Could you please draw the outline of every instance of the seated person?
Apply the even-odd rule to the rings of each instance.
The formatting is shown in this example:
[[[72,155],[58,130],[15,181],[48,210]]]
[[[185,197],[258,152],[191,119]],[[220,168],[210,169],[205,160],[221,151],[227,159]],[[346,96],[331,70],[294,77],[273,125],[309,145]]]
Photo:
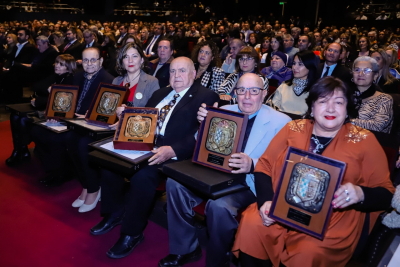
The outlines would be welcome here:
[[[389,62],[386,52],[383,49],[379,48],[379,49],[372,51],[370,56],[376,60],[378,64],[379,68],[379,74],[375,83],[379,86],[381,92],[383,92],[389,94],[400,94],[399,85],[400,82],[390,73],[390,66],[391,62]]]
[[[149,65],[150,69],[150,73],[149,74],[157,78],[159,82],[161,88],[165,87],[169,85],[170,75],[169,70],[170,64],[174,58],[173,56],[174,50],[174,45],[173,41],[167,38],[161,38],[157,44],[158,46],[157,50],[158,58],[151,61]]]
[[[225,73],[234,73],[236,69],[236,56],[242,49],[245,45],[243,41],[239,39],[234,39],[229,43],[230,51],[227,56],[221,67]]]
[[[215,200],[208,200],[206,207],[206,213],[207,227],[210,239],[208,243],[206,257],[206,266],[229,266],[229,253],[238,224],[236,217],[239,210],[244,208],[256,201],[252,170],[259,158],[264,152],[271,140],[291,118],[267,106],[261,104],[268,92],[263,87],[263,81],[257,74],[247,73],[240,78],[237,85],[236,92],[239,104],[224,106],[222,108],[250,115],[241,153],[232,154],[230,166],[236,168],[232,173],[247,173],[246,182],[250,189],[225,196]],[[197,237],[193,208],[206,200],[172,179],[167,179],[167,207],[170,255],[160,261],[159,266],[181,266],[190,261],[201,257],[201,251]],[[207,115],[204,103],[198,113],[198,118],[201,122]]]
[[[158,169],[166,163],[170,163],[176,160],[184,160],[192,157],[196,141],[194,136],[198,129],[199,124],[196,118],[197,110],[203,102],[210,106],[219,99],[217,94],[198,84],[193,84],[196,73],[193,62],[185,57],[180,57],[171,61],[170,70],[170,87],[165,87],[156,91],[149,100],[145,107],[156,107],[166,116],[160,117],[157,124],[155,144],[157,148],[151,152],[156,153],[149,160],[149,165],[142,168],[131,177],[128,177],[130,181],[129,193],[126,198],[122,193],[125,181],[123,176],[102,168],[102,188],[103,194],[101,204],[101,213],[104,218],[89,231],[94,235],[101,235],[107,233],[117,225],[122,224],[120,237],[113,247],[106,253],[109,258],[121,258],[130,254],[133,250],[144,238],[143,234],[151,209],[156,190],[161,180],[166,178]]]
[[[270,79],[274,79],[278,80],[280,86],[281,83],[291,79],[292,77],[292,71],[290,68],[286,67],[287,60],[288,58],[286,54],[280,51],[276,51],[272,57],[271,60],[271,65],[262,69],[261,72],[266,78]]]
[[[389,209],[394,190],[391,180],[386,156],[381,146],[371,132],[360,127],[352,125],[349,121],[355,112],[352,97],[352,93],[342,81],[333,77],[326,77],[321,79],[311,88],[307,102],[308,107],[306,119],[289,122],[275,137],[259,160],[254,170],[257,202],[249,206],[243,214],[238,230],[233,250],[240,260],[243,267],[252,266],[268,266],[267,260],[274,266],[298,266],[300,262],[304,267],[319,266],[345,266],[350,259],[356,247],[361,234],[366,216],[370,216],[370,221],[373,226],[380,210]],[[346,171],[340,186],[336,191],[332,202],[333,210],[324,239],[321,240],[278,223],[269,217],[271,202],[275,193],[287,152],[289,146],[305,150],[347,163]]]
[[[234,90],[239,79],[243,75],[247,73],[256,73],[260,77],[261,77],[264,82],[263,88],[268,91],[268,80],[262,75],[258,73],[259,58],[258,53],[251,47],[245,47],[239,51],[236,57],[235,68],[235,72],[229,75],[222,84],[218,90],[219,95],[221,100],[230,101],[235,97]]]
[[[57,57],[55,61],[54,70],[54,74],[37,83],[33,84],[32,88],[34,92],[33,97],[30,104],[38,110],[41,111],[45,110],[50,90],[52,84],[67,84],[71,85],[73,82],[73,74],[76,70],[76,65],[75,60],[71,55],[65,54]],[[6,166],[13,166],[22,161],[30,158],[30,154],[27,147],[31,141],[30,132],[33,120],[26,116],[17,115],[13,111],[10,115],[10,122],[14,148],[12,154],[6,161]]]
[[[294,58],[292,68],[293,74],[293,78],[285,83],[283,83],[278,87],[273,96],[272,103],[274,107],[283,112],[302,115],[307,111],[307,106],[305,100],[308,96],[308,91],[316,80],[316,67],[315,56],[313,52],[308,50],[304,50],[296,54]]]
[[[359,57],[354,61],[353,68],[353,80],[359,92],[359,97],[362,101],[358,112],[358,116],[351,120],[353,124],[366,129],[379,132],[390,133],[393,123],[393,100],[391,96],[387,94],[378,91],[378,86],[374,84],[374,80],[376,80],[379,74],[379,66],[375,59],[367,56]]]
[[[225,78],[225,72],[220,68],[221,62],[218,48],[213,41],[205,41],[197,44],[194,48],[192,52],[192,59],[195,64],[196,74],[195,82],[201,83],[201,85],[212,90],[212,91],[217,92]]]

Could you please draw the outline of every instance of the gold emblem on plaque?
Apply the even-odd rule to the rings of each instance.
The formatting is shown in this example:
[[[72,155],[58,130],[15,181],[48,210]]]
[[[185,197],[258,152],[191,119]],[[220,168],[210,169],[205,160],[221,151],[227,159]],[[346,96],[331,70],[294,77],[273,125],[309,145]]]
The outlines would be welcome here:
[[[209,151],[225,155],[230,155],[232,152],[237,129],[237,125],[236,122],[216,117],[211,119],[208,135],[206,143],[206,147]]]
[[[318,213],[322,208],[330,181],[330,177],[329,173],[324,170],[319,169],[315,167],[302,163],[297,163],[294,167],[291,174],[288,187],[285,196],[286,201],[291,204],[309,212]]]
[[[125,128],[125,133],[123,134],[127,137],[134,138],[147,138],[150,134],[151,122],[151,118],[147,117],[143,117],[139,115],[135,116],[133,116],[129,117]]]
[[[121,95],[117,93],[108,92],[104,92],[99,102],[97,109],[97,113],[110,116],[115,114],[117,106],[121,97]]]
[[[73,94],[70,92],[56,92],[54,97],[53,106],[53,111],[58,112],[68,112],[70,111],[72,106]]]

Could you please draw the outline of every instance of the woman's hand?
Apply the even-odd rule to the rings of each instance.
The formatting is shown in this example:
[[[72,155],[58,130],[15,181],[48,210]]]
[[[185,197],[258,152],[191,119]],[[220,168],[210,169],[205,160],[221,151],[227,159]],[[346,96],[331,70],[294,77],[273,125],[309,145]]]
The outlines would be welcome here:
[[[229,95],[225,95],[227,94],[223,95],[220,95],[220,99],[223,100],[229,101],[233,98]]]
[[[354,204],[364,201],[364,195],[363,191],[360,187],[355,185],[351,183],[347,183],[345,184],[340,186],[338,190],[336,191],[334,195],[334,199],[332,202],[333,207],[336,209],[342,209]]]
[[[120,118],[120,117],[122,113],[125,109],[127,106],[124,104],[123,103],[121,107],[117,107],[116,112],[118,118]]]
[[[273,201],[266,201],[261,207],[259,211],[261,219],[262,219],[264,227],[265,226],[269,226],[276,222],[275,221],[269,217],[269,213],[272,202]]]
[[[31,100],[31,104],[34,108],[35,106],[35,98],[32,98]]]
[[[86,117],[87,112],[86,111],[85,115],[80,115],[82,114],[75,113],[75,115],[78,119],[82,119]]]
[[[197,113],[197,119],[200,123],[206,118],[208,111],[206,109],[206,104],[204,103],[202,103],[200,107],[198,112]],[[215,102],[213,105],[213,107],[218,107],[218,102]]]

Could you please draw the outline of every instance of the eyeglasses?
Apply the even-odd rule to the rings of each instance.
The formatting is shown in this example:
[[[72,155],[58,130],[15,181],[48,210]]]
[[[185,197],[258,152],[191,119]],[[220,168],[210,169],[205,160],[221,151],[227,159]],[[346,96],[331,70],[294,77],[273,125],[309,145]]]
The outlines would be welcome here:
[[[359,68],[354,68],[353,70],[353,74],[354,73],[358,74],[362,72],[366,75],[368,75],[372,73],[372,69],[368,68],[363,68],[365,69]]]
[[[240,59],[239,57],[239,62],[243,62],[241,63],[253,61],[255,59],[252,57],[241,57]]]
[[[92,58],[90,59],[84,59],[82,60],[82,64],[88,64],[89,62],[93,64],[97,62],[100,58],[94,59],[96,58]]]
[[[248,92],[249,90],[250,95],[259,95],[261,91],[261,90],[265,90],[263,88],[253,87],[248,88],[240,87],[239,87],[234,89],[237,95],[245,95],[247,90]]]

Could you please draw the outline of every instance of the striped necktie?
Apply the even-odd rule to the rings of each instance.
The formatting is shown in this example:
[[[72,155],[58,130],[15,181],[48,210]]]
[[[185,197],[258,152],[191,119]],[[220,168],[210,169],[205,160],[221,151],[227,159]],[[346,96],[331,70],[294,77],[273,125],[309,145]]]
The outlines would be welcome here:
[[[159,137],[164,122],[167,115],[172,108],[175,104],[177,99],[180,95],[179,94],[175,94],[174,97],[168,104],[161,108],[157,121],[156,138],[155,143],[157,140],[158,135]]]

